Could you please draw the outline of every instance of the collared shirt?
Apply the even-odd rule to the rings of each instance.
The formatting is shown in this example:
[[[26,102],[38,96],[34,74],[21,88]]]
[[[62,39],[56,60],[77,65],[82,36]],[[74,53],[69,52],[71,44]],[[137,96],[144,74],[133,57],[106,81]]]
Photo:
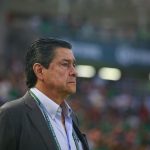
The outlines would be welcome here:
[[[71,115],[72,111],[70,107],[69,106],[65,100],[64,107],[65,122],[66,132],[62,123],[61,118],[62,108],[52,100],[50,99],[44,94],[36,88],[31,88],[30,90],[33,92],[42,104],[45,107],[47,115],[48,116],[54,131],[57,138],[60,146],[62,150],[77,150],[74,139],[72,135],[73,131],[73,125]],[[79,150],[83,150],[81,142],[78,139],[78,142]]]

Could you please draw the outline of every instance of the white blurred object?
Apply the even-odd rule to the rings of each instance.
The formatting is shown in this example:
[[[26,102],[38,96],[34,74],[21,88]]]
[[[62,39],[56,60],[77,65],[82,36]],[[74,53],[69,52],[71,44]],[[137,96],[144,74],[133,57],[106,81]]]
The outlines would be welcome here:
[[[76,68],[78,76],[78,77],[91,78],[95,76],[96,71],[94,67],[93,66],[83,65],[78,65]]]

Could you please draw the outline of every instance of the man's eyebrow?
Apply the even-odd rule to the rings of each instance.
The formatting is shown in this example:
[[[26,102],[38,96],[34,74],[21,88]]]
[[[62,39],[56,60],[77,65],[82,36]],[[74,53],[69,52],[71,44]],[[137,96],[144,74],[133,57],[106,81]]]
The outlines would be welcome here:
[[[72,60],[70,59],[64,59],[61,61],[67,62],[71,62]],[[76,63],[76,60],[74,58],[73,61],[73,63]]]

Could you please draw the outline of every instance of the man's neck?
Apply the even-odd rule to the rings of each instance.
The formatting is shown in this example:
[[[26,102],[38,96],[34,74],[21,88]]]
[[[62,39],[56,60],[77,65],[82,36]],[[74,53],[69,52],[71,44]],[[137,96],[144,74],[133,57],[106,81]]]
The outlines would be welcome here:
[[[42,88],[37,86],[34,87],[36,88],[44,94],[49,98],[59,105],[62,104],[67,97],[65,96],[63,96],[59,94],[52,90],[50,91],[47,89]]]

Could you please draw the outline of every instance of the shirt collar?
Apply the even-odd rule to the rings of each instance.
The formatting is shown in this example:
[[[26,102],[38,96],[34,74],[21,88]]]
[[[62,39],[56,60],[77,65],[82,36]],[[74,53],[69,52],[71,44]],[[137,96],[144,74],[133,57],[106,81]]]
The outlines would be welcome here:
[[[53,120],[54,118],[55,120],[56,115],[61,115],[62,109],[63,107],[64,113],[64,114],[66,117],[70,117],[70,116],[72,112],[71,108],[70,107],[65,100],[64,103],[62,105],[62,107],[61,107],[51,99],[46,96],[46,95],[36,88],[31,88],[30,90],[33,92],[40,101],[42,104],[46,109],[46,110]]]
[[[64,102],[61,106],[61,107],[64,111],[64,115],[70,117],[70,116],[72,112],[72,110],[66,101],[64,101]]]

